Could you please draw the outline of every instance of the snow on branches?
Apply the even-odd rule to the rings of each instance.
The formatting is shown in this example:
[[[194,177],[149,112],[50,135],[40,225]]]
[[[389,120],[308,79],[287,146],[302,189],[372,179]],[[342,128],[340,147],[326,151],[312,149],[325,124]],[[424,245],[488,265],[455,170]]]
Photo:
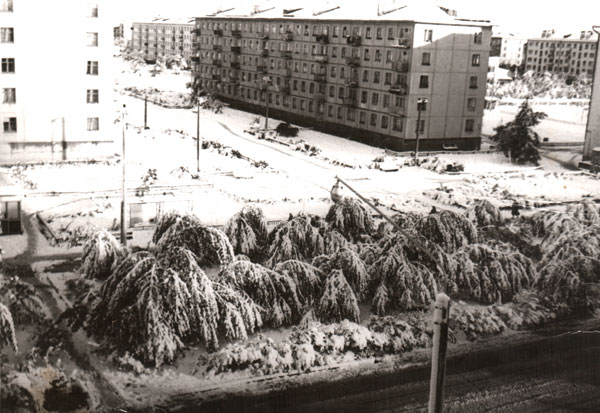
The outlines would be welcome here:
[[[302,315],[302,304],[299,297],[297,286],[293,278],[285,273],[279,273],[259,265],[246,261],[236,261],[223,268],[220,273],[218,279],[220,283],[228,285],[247,294],[260,308],[265,322],[274,327],[297,322]]]
[[[581,228],[580,222],[571,215],[561,212],[553,210],[545,210],[534,213],[528,220],[531,222],[533,235],[539,237],[543,237],[541,244],[542,247],[546,247],[551,244],[559,237],[563,234],[578,230]]]
[[[159,251],[170,247],[177,246],[185,248],[194,253],[197,258],[198,264],[202,266],[224,265],[232,261],[234,256],[233,248],[227,237],[223,232],[216,229],[202,225],[197,218],[190,215],[179,216],[175,214],[166,214],[158,225],[153,238],[157,245]]]
[[[336,230],[343,235],[350,241],[356,241],[361,239],[365,236],[370,235],[374,230],[374,221],[368,209],[361,201],[348,197],[344,197],[342,201],[332,205],[327,214],[326,219],[332,229]]]
[[[363,300],[366,296],[368,287],[369,277],[367,269],[359,254],[352,250],[347,248],[343,248],[326,258],[322,256],[315,258],[313,265],[317,266],[324,274],[329,274],[333,269],[341,270],[354,292],[358,300]]]
[[[320,296],[323,288],[323,274],[319,269],[305,262],[296,260],[288,260],[275,266],[274,271],[292,278],[296,284],[299,298],[302,304],[311,306]]]
[[[467,218],[479,227],[490,226],[499,226],[502,222],[500,210],[487,199],[481,199],[483,200],[478,200],[466,210],[465,214]]]
[[[463,248],[455,253],[451,259],[456,268],[451,273],[451,281],[450,290],[460,291],[469,297],[486,304],[499,303],[510,301],[516,293],[532,285],[535,275],[535,268],[531,260],[520,253],[507,249],[497,249],[484,244],[474,244]]]
[[[441,246],[446,252],[453,252],[463,246],[477,242],[477,230],[474,224],[468,219],[451,211],[445,210],[441,212],[429,214],[421,219],[417,224],[416,231],[431,241]]]
[[[566,213],[574,217],[577,221],[586,226],[600,223],[600,206],[593,203],[589,201],[584,201],[584,202],[576,204],[569,205],[567,208]]]
[[[100,230],[92,235],[85,243],[83,247],[81,271],[85,277],[93,279],[105,279],[110,275],[113,269],[118,263],[125,253],[120,244],[111,233],[105,230]]]
[[[12,316],[8,308],[4,304],[0,303],[0,349],[5,346],[11,346],[14,351],[18,351],[18,347],[16,337]]]
[[[278,225],[271,233],[269,239],[270,240],[269,257],[265,264],[270,268],[274,267],[277,263],[289,260],[307,260],[323,253],[324,249],[324,242],[323,237],[320,232],[320,222],[311,216],[300,214],[291,219]]]
[[[339,321],[346,319],[353,321],[358,322],[360,318],[360,314],[357,299],[350,285],[341,270],[335,269],[328,275],[325,285],[323,294],[319,301],[317,312],[319,319],[326,321]]]
[[[535,285],[555,301],[566,302],[573,310],[587,312],[593,311],[600,306],[600,224],[586,228],[572,231],[558,236],[552,244],[548,247],[547,251],[538,265],[539,277]]]
[[[260,208],[249,206],[245,206],[242,210],[233,216],[226,225],[225,232],[232,244],[235,254],[243,254],[254,259],[258,258],[262,255],[267,239],[268,233],[264,216]]]

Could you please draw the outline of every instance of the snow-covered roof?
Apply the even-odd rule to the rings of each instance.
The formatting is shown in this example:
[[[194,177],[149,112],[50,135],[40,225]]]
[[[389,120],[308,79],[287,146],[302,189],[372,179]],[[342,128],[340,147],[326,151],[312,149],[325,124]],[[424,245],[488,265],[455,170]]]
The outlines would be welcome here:
[[[135,22],[133,24],[159,24],[182,25],[188,25],[193,26],[196,19],[191,17],[187,18],[171,18],[155,17],[149,21]]]
[[[235,6],[219,9],[205,17],[234,18],[245,18],[268,19],[280,18],[306,20],[347,20],[370,21],[408,21],[418,23],[425,23],[472,26],[491,26],[490,21],[480,21],[460,19],[450,15],[432,1],[398,0],[383,2],[348,2],[344,3],[340,0],[336,2],[321,2],[312,6],[301,3],[282,6],[268,3],[263,5],[251,6]]]
[[[598,40],[598,35],[593,31],[588,29],[579,31],[569,32],[557,32],[552,29],[542,31],[541,36],[537,37],[529,38],[529,40],[540,41],[567,41],[571,42],[574,41],[578,41],[589,42]]]

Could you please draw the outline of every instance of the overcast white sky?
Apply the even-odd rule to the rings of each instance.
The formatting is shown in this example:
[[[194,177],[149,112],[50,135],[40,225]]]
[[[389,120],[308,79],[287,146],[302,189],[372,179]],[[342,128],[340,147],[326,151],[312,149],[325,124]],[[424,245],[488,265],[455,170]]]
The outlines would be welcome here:
[[[553,28],[560,32],[571,30],[576,31],[588,28],[595,24],[600,26],[600,0],[437,0],[438,4],[447,5],[457,10],[460,17],[486,19],[499,26],[500,31],[514,31],[526,34],[537,34],[547,28]],[[115,19],[124,21],[143,20],[158,15],[166,17],[189,17],[207,14],[219,7],[228,8],[234,5],[244,5],[264,4],[266,1],[251,0],[113,0],[117,4]],[[326,3],[344,5],[363,4],[364,0],[340,0],[336,1],[316,0],[320,6]],[[287,5],[307,5],[310,0],[282,0]],[[398,4],[408,1],[429,1],[436,2],[436,0],[395,0]],[[394,0],[385,0],[389,4]]]

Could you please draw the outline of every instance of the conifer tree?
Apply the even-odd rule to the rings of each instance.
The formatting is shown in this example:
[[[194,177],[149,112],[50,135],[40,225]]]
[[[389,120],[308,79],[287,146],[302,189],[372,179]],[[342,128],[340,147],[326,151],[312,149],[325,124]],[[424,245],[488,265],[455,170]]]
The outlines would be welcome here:
[[[487,199],[477,200],[477,201],[467,209],[465,213],[466,217],[479,227],[492,226],[496,226],[501,225],[502,221],[500,210]]]
[[[352,250],[347,248],[343,248],[331,255],[326,259],[321,259],[314,261],[322,272],[326,274],[330,273],[335,269],[342,271],[346,279],[352,288],[357,299],[361,300],[366,297],[368,290],[369,277],[367,269],[359,254]]]
[[[477,230],[473,223],[466,218],[451,211],[446,210],[441,212],[425,216],[417,223],[416,232],[424,237],[440,246],[447,252],[454,252],[459,248],[477,241]]]
[[[18,347],[16,337],[12,316],[8,308],[4,304],[0,303],[0,349],[4,346],[11,346],[14,351],[18,351]]]
[[[288,276],[293,279],[297,287],[298,296],[302,304],[310,306],[319,298],[322,292],[323,284],[323,273],[317,268],[305,262],[296,260],[289,260],[282,263],[277,264],[274,269],[275,272]]]
[[[112,234],[105,230],[100,230],[92,235],[85,243],[83,247],[81,271],[86,278],[99,279],[105,279],[110,275],[114,266],[116,266],[125,253],[122,247]]]
[[[336,203],[330,207],[326,219],[332,229],[335,229],[350,241],[356,241],[371,234],[374,230],[374,221],[367,207],[360,201],[346,196],[341,202]]]
[[[345,319],[359,323],[360,313],[357,300],[352,289],[341,270],[332,270],[326,280],[323,294],[319,301],[317,312],[318,317],[322,320],[327,321],[340,321]]]
[[[233,216],[229,221],[225,229],[225,232],[232,244],[235,254],[243,254],[255,260],[261,257],[267,242],[268,233],[264,216],[262,210],[256,207],[249,206],[245,206],[242,210]]]
[[[299,214],[291,219],[278,225],[272,232],[269,237],[270,246],[268,255],[269,259],[265,262],[266,266],[270,268],[274,267],[277,263],[289,260],[307,260],[323,253],[324,249],[324,241],[320,230],[322,226],[319,220],[307,215]]]

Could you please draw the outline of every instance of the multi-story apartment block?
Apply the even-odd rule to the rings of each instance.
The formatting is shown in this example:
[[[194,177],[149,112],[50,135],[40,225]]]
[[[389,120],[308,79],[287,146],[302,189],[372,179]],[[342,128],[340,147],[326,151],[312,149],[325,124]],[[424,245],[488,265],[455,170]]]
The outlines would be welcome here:
[[[105,18],[108,14],[101,0],[91,2],[79,0],[0,0],[0,57],[1,61],[0,80],[0,163],[35,160],[98,158],[114,154],[113,141],[112,91],[114,82],[111,68],[113,40],[112,25],[108,24]]]
[[[552,73],[559,73],[574,77],[582,74],[592,77],[595,58],[597,52],[596,48],[597,36],[591,31],[582,31],[579,36],[573,36],[569,34],[562,36],[557,36],[553,30],[545,30],[540,38],[536,38],[528,39],[526,46],[525,63],[525,69],[541,73],[549,72]]]
[[[233,106],[262,114],[267,101],[271,116],[377,145],[399,150],[412,150],[415,146],[418,126],[421,150],[451,147],[470,149],[479,147],[486,84],[491,28],[490,23],[459,20],[429,2],[415,2],[411,5],[388,10],[368,3],[362,11],[346,10],[344,6],[323,10],[255,8],[248,13],[235,9],[196,19],[196,51],[193,57],[195,86],[213,92]]]
[[[590,101],[583,152],[583,160],[585,161],[592,160],[595,151],[597,157],[600,151],[600,68],[598,65],[599,59],[597,53],[594,57],[593,73],[592,94]],[[596,49],[600,48],[600,38],[596,35]],[[600,159],[595,159],[594,162],[600,162]],[[595,27],[594,30],[599,30],[600,27]]]
[[[143,53],[147,61],[152,62],[156,61],[157,57],[162,56],[179,55],[189,60],[192,54],[192,45],[194,38],[192,32],[194,28],[193,20],[184,20],[182,21],[165,18],[160,18],[150,22],[134,22],[132,26],[132,38],[131,45],[133,49]]]
[[[496,34],[492,34],[491,41],[490,57],[499,57],[499,63],[503,65],[513,66],[514,65],[519,66],[523,64],[525,60],[525,45],[528,41],[511,33],[498,33]]]

